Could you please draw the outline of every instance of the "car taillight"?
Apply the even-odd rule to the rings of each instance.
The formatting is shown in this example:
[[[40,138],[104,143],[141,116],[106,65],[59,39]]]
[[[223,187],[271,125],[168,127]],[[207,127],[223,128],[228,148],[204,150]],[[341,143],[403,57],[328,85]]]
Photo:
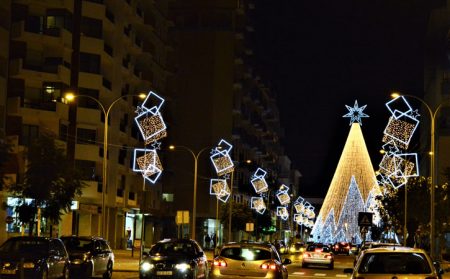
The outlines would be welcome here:
[[[332,258],[332,255],[328,254],[324,256],[326,257],[324,258]]]
[[[303,256],[307,257],[311,257],[311,254],[309,253],[305,253],[305,255]]]
[[[276,270],[277,267],[275,263],[271,262],[265,262],[267,263],[263,263],[260,267],[261,269],[265,269]]]
[[[338,249],[340,247],[337,245],[335,245],[335,249]]]
[[[225,260],[221,259],[215,259],[213,263],[215,265],[213,266],[223,267],[227,267],[227,264]]]

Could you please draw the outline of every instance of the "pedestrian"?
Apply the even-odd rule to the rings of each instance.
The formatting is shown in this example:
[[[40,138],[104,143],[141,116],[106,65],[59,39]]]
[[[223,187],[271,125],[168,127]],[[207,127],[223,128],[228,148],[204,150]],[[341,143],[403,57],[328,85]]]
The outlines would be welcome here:
[[[205,249],[209,249],[211,240],[211,238],[209,234],[206,234],[205,239]]]
[[[218,239],[217,235],[214,233],[212,237],[213,245],[214,250],[215,250],[217,245]]]

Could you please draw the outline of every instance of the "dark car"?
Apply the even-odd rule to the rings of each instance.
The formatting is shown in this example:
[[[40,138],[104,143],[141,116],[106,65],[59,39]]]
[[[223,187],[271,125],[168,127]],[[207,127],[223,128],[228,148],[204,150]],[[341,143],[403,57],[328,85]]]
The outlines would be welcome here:
[[[64,236],[60,238],[64,243],[69,254],[70,260],[71,261],[70,270],[71,276],[75,276],[77,278],[81,278],[83,277],[88,278],[101,275],[104,278],[111,278],[112,276],[114,261],[114,254],[108,243],[105,239],[99,237],[83,236]]]
[[[139,273],[140,278],[201,278],[199,277],[208,278],[208,264],[206,256],[199,244],[195,240],[189,239],[165,239],[154,244],[148,253],[143,254],[145,257],[140,264]]]
[[[347,242],[338,242],[334,244],[333,249],[333,253],[336,254],[343,254],[350,255],[351,247],[351,243]]]
[[[0,278],[69,278],[69,257],[62,241],[56,238],[22,236],[20,237],[13,237],[4,242],[0,247]]]

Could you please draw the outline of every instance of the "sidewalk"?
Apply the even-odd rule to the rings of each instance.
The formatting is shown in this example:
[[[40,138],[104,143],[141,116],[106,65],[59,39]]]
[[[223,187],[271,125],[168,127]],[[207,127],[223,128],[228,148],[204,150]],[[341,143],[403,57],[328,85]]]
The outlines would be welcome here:
[[[138,272],[139,268],[139,251],[135,250],[132,258],[132,251],[130,250],[118,249],[117,250],[113,250],[115,256],[114,271],[115,272]],[[208,250],[204,252],[206,255],[208,260],[212,260],[213,256],[213,252],[212,250]]]

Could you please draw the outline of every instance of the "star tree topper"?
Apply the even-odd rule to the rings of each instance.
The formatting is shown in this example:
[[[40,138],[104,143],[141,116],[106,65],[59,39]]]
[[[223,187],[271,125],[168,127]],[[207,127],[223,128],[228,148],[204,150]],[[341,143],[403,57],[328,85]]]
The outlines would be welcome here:
[[[349,112],[342,117],[349,117],[350,119],[350,125],[351,125],[356,122],[357,122],[362,126],[361,118],[364,117],[369,117],[368,115],[362,112],[366,107],[368,105],[365,105],[361,107],[360,108],[356,99],[353,107],[351,107],[347,105],[345,105]]]

